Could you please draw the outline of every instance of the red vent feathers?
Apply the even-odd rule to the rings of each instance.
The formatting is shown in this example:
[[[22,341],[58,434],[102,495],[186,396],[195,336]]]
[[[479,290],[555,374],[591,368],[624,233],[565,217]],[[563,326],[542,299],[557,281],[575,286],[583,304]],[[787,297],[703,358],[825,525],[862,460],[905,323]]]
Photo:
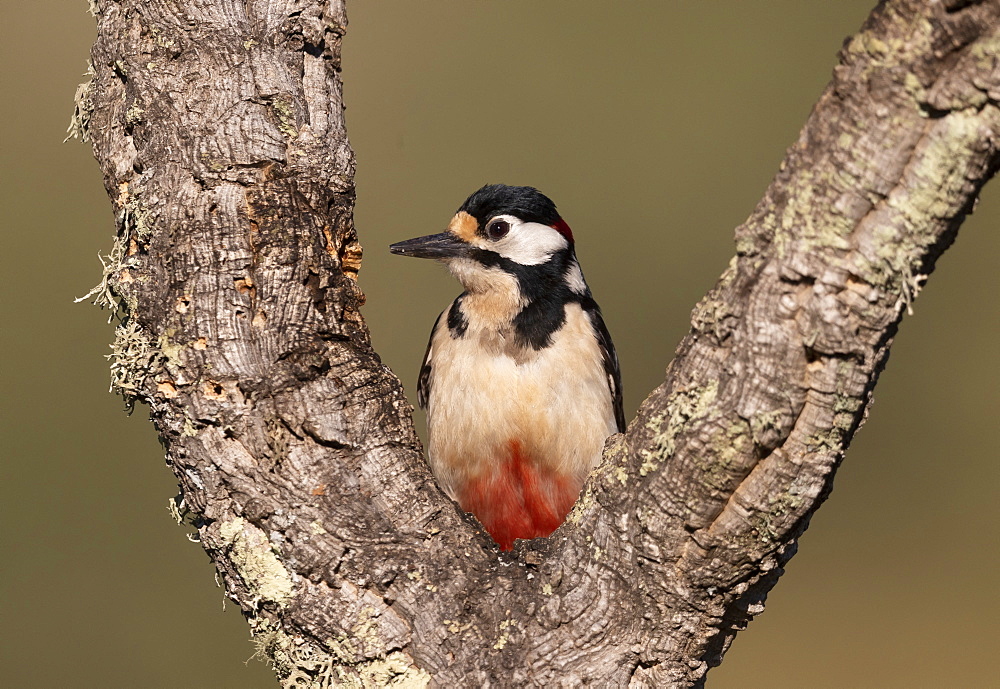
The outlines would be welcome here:
[[[477,517],[503,551],[512,549],[515,539],[529,539],[548,536],[562,523],[578,497],[579,487],[572,478],[539,468],[523,451],[519,441],[513,439],[509,444],[509,455],[492,474],[473,479],[460,490],[460,506]]]

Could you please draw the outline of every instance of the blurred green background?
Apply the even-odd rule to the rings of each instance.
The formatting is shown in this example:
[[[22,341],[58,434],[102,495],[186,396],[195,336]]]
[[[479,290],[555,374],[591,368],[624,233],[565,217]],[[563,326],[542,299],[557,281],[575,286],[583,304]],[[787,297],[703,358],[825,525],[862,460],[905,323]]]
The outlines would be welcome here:
[[[629,416],[659,380],[697,299],[712,285],[733,252],[732,229],[749,214],[825,84],[843,39],[858,28],[875,0],[805,0],[682,2],[354,0],[344,54],[349,133],[358,157],[357,227],[366,251],[361,278],[375,345],[411,392],[431,321],[459,288],[439,267],[388,255],[389,242],[439,231],[466,195],[486,181],[536,185],[555,199],[578,238],[578,254],[620,350]],[[121,401],[108,393],[106,314],[72,302],[99,279],[98,251],[110,249],[113,217],[88,145],[61,143],[95,29],[84,0],[4,1],[0,49],[2,72],[3,322],[0,609],[0,685],[10,687],[274,687],[269,669],[255,659],[245,623],[216,586],[207,557],[169,517],[166,506],[176,487],[143,408],[126,418]],[[819,513],[762,615],[738,638],[723,666],[710,673],[708,687],[998,687],[994,654],[998,635],[998,435],[1000,192],[994,183],[903,325],[871,415],[840,472],[832,498]]]

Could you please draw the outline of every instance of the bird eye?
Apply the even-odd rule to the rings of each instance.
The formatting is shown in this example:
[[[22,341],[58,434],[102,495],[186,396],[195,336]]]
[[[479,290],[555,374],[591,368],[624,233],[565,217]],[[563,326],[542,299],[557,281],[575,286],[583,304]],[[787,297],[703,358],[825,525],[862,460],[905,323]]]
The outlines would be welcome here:
[[[493,240],[498,240],[507,235],[510,230],[510,223],[504,220],[498,219],[489,222],[486,229],[488,237]]]

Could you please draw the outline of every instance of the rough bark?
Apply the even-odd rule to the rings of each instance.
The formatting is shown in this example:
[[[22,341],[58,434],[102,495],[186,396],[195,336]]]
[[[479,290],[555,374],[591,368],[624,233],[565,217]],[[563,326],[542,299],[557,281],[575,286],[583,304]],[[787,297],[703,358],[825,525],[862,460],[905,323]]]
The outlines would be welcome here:
[[[843,49],[834,75],[762,201],[736,233],[737,254],[717,285],[693,310],[691,332],[626,433],[613,438],[570,519],[552,538],[522,543],[505,555],[441,493],[427,470],[400,383],[375,354],[359,309],[364,299],[355,281],[362,253],[352,224],[354,164],[342,117],[339,60],[346,22],[342,0],[97,0],[98,38],[93,50],[93,80],[78,93],[78,130],[92,141],[117,217],[117,240],[95,297],[121,309],[112,369],[116,385],[127,397],[147,402],[181,489],[178,501],[285,686],[418,686],[580,685],[699,686],[735,636],[761,608],[813,513],[829,493],[834,472],[865,414],[899,321],[999,162],[1000,1],[884,1]]]

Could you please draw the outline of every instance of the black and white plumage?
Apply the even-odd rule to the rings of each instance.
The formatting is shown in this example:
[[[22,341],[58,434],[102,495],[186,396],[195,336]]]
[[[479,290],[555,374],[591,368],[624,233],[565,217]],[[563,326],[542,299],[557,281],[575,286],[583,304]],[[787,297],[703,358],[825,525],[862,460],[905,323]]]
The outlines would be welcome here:
[[[465,289],[436,320],[419,376],[418,401],[428,412],[430,465],[443,488],[467,510],[474,513],[504,550],[512,547],[514,539],[548,535],[564,520],[589,472],[599,460],[606,436],[624,430],[619,364],[612,341],[575,256],[573,234],[550,199],[533,188],[488,184],[471,195],[455,214],[446,232],[392,245],[394,254],[441,259]]]

